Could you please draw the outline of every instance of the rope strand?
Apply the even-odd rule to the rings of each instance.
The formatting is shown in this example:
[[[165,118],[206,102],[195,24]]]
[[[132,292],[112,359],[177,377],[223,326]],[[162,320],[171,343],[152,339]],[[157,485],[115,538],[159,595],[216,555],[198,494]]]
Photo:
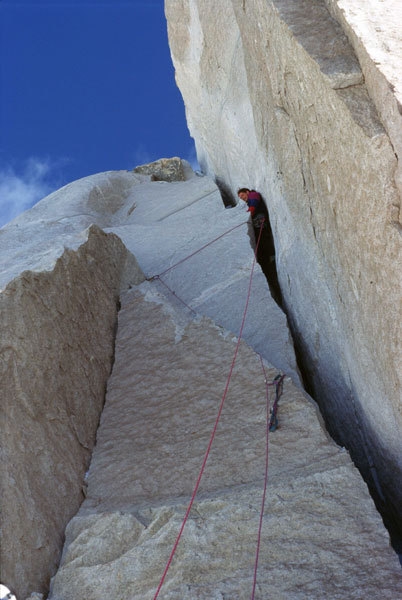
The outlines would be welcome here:
[[[252,280],[255,266],[258,247],[262,232],[262,227],[261,227],[254,255],[248,287],[247,296],[240,329],[234,354],[221,401],[213,429],[197,480],[189,503],[183,520],[165,568],[153,599],[156,600],[159,594],[166,577],[174,556],[186,524],[198,490],[206,465],[215,436],[220,418],[222,413],[230,382],[237,357],[245,323],[251,292]]]
[[[228,230],[216,238],[207,243],[189,255],[180,260],[157,275],[151,276],[146,279],[150,281],[154,279],[160,278],[160,277],[181,264],[194,256],[212,244],[231,232],[244,225],[246,223],[242,223],[237,225]]]
[[[196,314],[196,311],[190,306],[169,287],[161,278],[162,277],[158,275],[154,277],[153,276],[153,280],[159,280],[168,290],[172,295],[176,298],[189,310],[194,314]]]
[[[263,520],[266,499],[268,480],[269,449],[269,441],[270,421],[269,417],[270,413],[269,385],[268,383],[265,369],[261,355],[260,356],[260,360],[265,380],[266,394],[266,429],[265,434],[266,438],[265,459],[264,485],[261,506],[257,541],[255,561],[253,583],[251,598],[251,600],[254,600],[257,580],[257,575],[260,551],[261,540]]]
[[[265,434],[266,438],[265,457],[265,462],[264,483],[260,514],[257,541],[255,560],[254,571],[253,584],[251,596],[251,600],[254,600],[257,581],[257,575],[260,551],[263,521],[266,499],[268,483],[269,448],[269,434],[272,430],[272,412],[270,417],[270,409],[269,386],[275,386],[275,398],[274,405],[278,403],[279,397],[282,392],[282,390],[284,375],[277,375],[272,383],[268,383],[266,372],[263,361],[262,356],[259,354],[262,369],[266,386],[266,430]]]

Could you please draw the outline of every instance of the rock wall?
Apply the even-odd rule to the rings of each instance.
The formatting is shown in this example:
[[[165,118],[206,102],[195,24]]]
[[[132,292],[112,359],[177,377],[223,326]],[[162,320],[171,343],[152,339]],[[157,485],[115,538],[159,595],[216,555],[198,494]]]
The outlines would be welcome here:
[[[25,598],[29,592],[46,590],[59,562],[66,524],[75,513],[83,500],[82,484],[89,462],[105,394],[106,383],[113,359],[118,296],[129,266],[130,278],[138,281],[141,275],[133,276],[136,268],[122,242],[113,234],[107,235],[94,226],[81,235],[82,241],[76,250],[66,249],[57,260],[53,269],[37,271],[27,270],[9,281],[0,296],[0,313],[1,331],[0,352],[2,447],[1,465],[2,511],[2,541],[0,547],[1,579],[9,585],[19,598]],[[3,257],[8,253],[9,263],[11,246],[5,244],[2,249]],[[2,239],[12,240],[6,230],[2,230]],[[25,252],[21,245],[18,252]]]
[[[265,363],[264,371],[260,357],[241,340],[226,397],[224,392],[238,340],[208,319],[193,314],[182,305],[172,306],[171,297],[161,295],[158,281],[146,282],[122,295],[116,344],[116,355],[89,473],[86,500],[68,526],[60,569],[52,580],[49,600],[97,600],[107,597],[148,600],[154,598],[185,515],[223,398],[221,415],[197,495],[158,598],[177,600],[245,599],[254,597],[260,600],[304,598],[311,600],[357,598],[396,599],[402,591],[400,565],[365,485],[346,451],[338,447],[328,436],[319,421],[315,404],[286,376],[278,409],[279,429],[269,434],[268,482],[255,590],[252,596],[258,530],[263,496],[266,453],[267,394],[265,380],[271,383],[278,371]],[[267,388],[271,407],[274,387]]]
[[[354,594],[393,599],[400,589],[400,567],[378,513],[348,453],[327,437],[313,401],[302,391],[286,317],[270,295],[267,283],[254,259],[244,204],[226,210],[213,179],[195,175],[186,163],[176,160],[133,172],[108,172],[76,181],[48,197],[0,231],[2,334],[1,371],[6,423],[1,482],[3,486],[2,576],[22,600],[31,592],[47,592],[49,576],[54,572],[63,540],[63,527],[85,496],[83,504],[67,527],[61,566],[52,579],[50,599],[83,598],[96,600],[105,596],[152,598],[202,461],[236,347],[238,354],[204,477],[185,534],[162,595],[173,598],[250,597],[265,468],[268,401],[272,404],[269,382],[280,370],[287,374],[279,407],[279,428],[270,437],[268,486],[257,591],[261,598],[303,593],[310,598],[337,597]],[[93,459],[86,473],[111,362],[113,366]],[[116,302],[121,303],[114,356]],[[367,570],[367,555],[375,566]]]
[[[380,3],[373,0],[326,0],[326,5],[333,16],[341,25],[354,49],[364,76],[364,82],[390,140],[398,160],[395,175],[395,179],[400,195],[402,194],[402,162],[399,158],[402,154],[402,79],[401,75],[402,53],[401,32],[402,10],[399,0],[390,0],[385,3]],[[401,222],[400,207],[397,201],[391,208],[391,218],[395,223]]]
[[[0,309],[1,313],[0,362],[2,406],[2,454],[1,469],[2,503],[1,578],[22,600],[31,592],[46,592],[60,556],[65,526],[82,502],[84,477],[91,454],[109,372],[113,361],[116,314],[120,292],[144,280],[144,272],[151,277],[177,263],[181,264],[153,284],[175,304],[175,296],[168,289],[178,290],[181,299],[195,312],[213,317],[235,335],[239,332],[253,257],[244,207],[225,210],[218,188],[210,178],[196,176],[187,163],[175,159],[144,168],[150,175],[122,171],[94,175],[65,186],[0,230]],[[300,382],[293,347],[285,315],[270,297],[266,279],[257,264],[253,280],[253,299],[242,334],[268,360]],[[139,320],[138,326],[145,338],[149,333]],[[182,260],[193,253],[192,262]]]
[[[383,65],[397,70],[389,51],[380,66],[370,47],[376,37],[367,38],[367,27],[358,28],[363,16],[383,39],[387,39],[387,23],[401,15],[401,7],[394,2],[385,20],[374,21],[369,10],[375,3],[328,0],[219,0],[165,0],[165,6],[171,51],[178,85],[184,98],[188,123],[202,168],[228,189],[246,186],[261,190],[268,206],[276,244],[278,272],[286,309],[309,390],[318,401],[330,430],[339,443],[347,446],[360,467],[382,512],[396,527],[402,516],[402,477],[401,344],[401,267],[400,161],[397,156],[402,128],[400,90]]]

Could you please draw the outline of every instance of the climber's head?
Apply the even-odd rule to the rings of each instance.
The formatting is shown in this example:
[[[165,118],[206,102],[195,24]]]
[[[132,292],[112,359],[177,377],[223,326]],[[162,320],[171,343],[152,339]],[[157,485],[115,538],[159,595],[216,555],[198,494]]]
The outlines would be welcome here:
[[[238,188],[237,194],[240,199],[246,202],[248,198],[248,195],[250,191],[248,188],[240,188],[239,190]]]

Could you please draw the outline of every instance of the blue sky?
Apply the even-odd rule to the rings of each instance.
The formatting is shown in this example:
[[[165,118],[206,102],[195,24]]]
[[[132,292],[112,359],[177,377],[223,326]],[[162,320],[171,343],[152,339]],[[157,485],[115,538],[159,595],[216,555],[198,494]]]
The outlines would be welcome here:
[[[0,0],[0,226],[52,191],[71,181],[98,172],[117,169],[126,169],[164,157],[180,156],[196,164],[194,146],[186,125],[183,102],[175,81],[168,43],[163,0],[131,0],[108,2],[89,0]]]

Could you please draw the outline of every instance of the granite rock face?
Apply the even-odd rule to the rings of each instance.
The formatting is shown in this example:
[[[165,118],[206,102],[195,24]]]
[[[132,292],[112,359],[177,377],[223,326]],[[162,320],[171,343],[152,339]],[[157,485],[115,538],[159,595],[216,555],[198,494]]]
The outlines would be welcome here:
[[[140,599],[153,599],[178,534],[202,464],[222,399],[223,407],[199,489],[173,559],[157,597],[164,599],[251,598],[265,472],[267,405],[265,380],[272,382],[278,371],[265,363],[244,341],[239,346],[226,396],[225,392],[238,341],[206,318],[196,317],[183,308],[176,308],[155,289],[155,282],[147,282],[123,295],[119,320],[115,360],[88,478],[86,500],[68,526],[61,566],[51,585],[49,600],[98,600],[106,597]],[[314,403],[286,376],[279,404],[279,429],[269,434],[268,483],[254,598],[307,598],[311,600],[355,598],[395,599],[402,589],[400,567],[367,489],[346,451],[333,443],[320,424]],[[271,407],[274,387],[268,387]]]
[[[203,169],[228,189],[246,186],[260,190],[268,206],[275,240],[278,272],[286,310],[309,389],[318,401],[333,437],[349,448],[385,516],[396,526],[402,517],[402,420],[401,401],[402,379],[402,291],[401,184],[400,137],[402,132],[400,37],[395,23],[400,22],[402,7],[398,1],[386,3],[340,0],[220,0],[165,0],[171,51],[176,71],[176,79],[183,96],[189,128],[195,140],[198,158]]]
[[[1,462],[2,538],[0,549],[1,579],[13,587],[18,598],[24,598],[29,591],[45,589],[58,564],[66,524],[83,501],[82,481],[89,462],[101,411],[103,406],[106,383],[112,365],[118,299],[123,272],[128,258],[127,251],[117,236],[107,235],[93,225],[84,235],[78,250],[66,249],[56,261],[53,269],[39,272],[25,271],[8,283],[0,295],[0,311],[1,333],[0,348],[2,448]]]
[[[227,383],[227,392],[203,478],[161,598],[250,598],[265,469],[267,398],[266,384],[280,371],[287,374],[279,407],[279,429],[269,437],[269,481],[255,597],[328,597],[363,596],[394,598],[400,582],[400,568],[378,513],[347,452],[334,444],[323,428],[315,405],[302,390],[285,315],[271,297],[261,269],[255,263],[244,204],[226,210],[219,191],[211,178],[198,176],[183,162],[184,182],[154,181],[153,173],[111,172],[84,178],[54,193],[2,230],[2,321],[4,328],[2,362],[7,428],[2,466],[7,484],[2,545],[8,583],[23,598],[34,592],[47,593],[48,577],[54,572],[62,541],[64,524],[85,497],[82,507],[67,527],[61,566],[52,580],[50,597],[54,600],[103,597],[142,598],[153,597],[186,508]],[[113,360],[113,368],[89,474],[85,474],[104,397],[105,383]],[[116,304],[121,304],[115,343]],[[229,368],[236,355],[229,384]]]
[[[401,33],[402,9],[399,0],[390,0],[385,3],[362,0],[326,0],[326,4],[333,17],[339,22],[346,33],[359,61],[364,78],[365,84],[391,142],[397,157],[402,157],[402,52]],[[400,195],[402,194],[402,162],[399,158],[396,169],[395,179]],[[395,202],[392,219],[401,223],[400,206]]]
[[[244,209],[225,210],[219,191],[210,178],[196,176],[184,162],[180,167],[187,180],[182,182],[153,181],[152,175],[124,172],[113,172],[91,176],[62,188],[13,221],[0,232],[1,255],[0,288],[1,332],[2,452],[1,471],[2,503],[1,578],[23,599],[29,592],[46,592],[60,556],[65,525],[78,508],[83,498],[84,475],[90,458],[113,357],[116,315],[120,291],[144,281],[143,269],[149,276],[157,275],[215,238],[220,238],[194,257],[153,282],[153,287],[169,296],[173,304],[185,302],[193,311],[211,316],[234,333],[238,334],[253,256]],[[270,298],[267,283],[260,269],[256,266],[253,287],[254,301],[243,334],[268,359],[299,382],[292,342],[284,314]],[[142,271],[132,253],[138,255]],[[180,294],[180,301],[168,288]]]

